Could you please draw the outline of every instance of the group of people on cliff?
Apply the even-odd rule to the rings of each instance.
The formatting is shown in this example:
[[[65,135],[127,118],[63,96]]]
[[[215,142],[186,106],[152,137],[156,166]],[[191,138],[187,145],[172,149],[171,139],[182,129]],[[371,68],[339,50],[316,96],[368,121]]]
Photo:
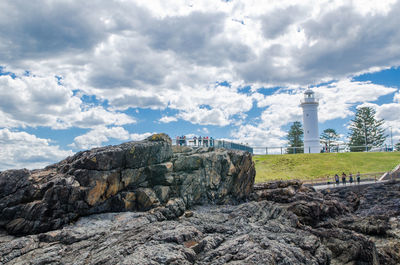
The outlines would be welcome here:
[[[348,177],[349,181],[350,184],[354,184],[352,183],[356,181],[358,185],[359,183],[360,185],[360,172],[357,172],[355,180],[352,174],[351,172]],[[342,184],[345,185],[346,185],[347,181],[347,176],[344,171],[341,176]],[[340,179],[338,174],[335,174],[335,177],[334,177],[336,185],[339,185],[340,183]]]

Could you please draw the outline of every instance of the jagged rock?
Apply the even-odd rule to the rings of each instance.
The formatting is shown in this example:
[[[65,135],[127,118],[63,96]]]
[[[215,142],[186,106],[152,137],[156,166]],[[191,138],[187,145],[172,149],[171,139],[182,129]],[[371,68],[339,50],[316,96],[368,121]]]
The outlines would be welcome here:
[[[95,149],[79,153],[43,170],[25,170],[5,171],[0,173],[0,264],[234,264],[400,264],[400,181],[395,181],[367,186],[357,185],[319,191],[304,185],[299,181],[281,181],[254,185],[254,165],[248,153],[210,148],[193,149],[186,147],[171,147],[168,136],[160,134],[151,137],[145,141]],[[153,158],[141,153],[147,151],[154,154]],[[115,155],[117,161],[107,161]],[[133,161],[133,155],[141,161]],[[26,236],[14,235],[31,234]]]
[[[317,229],[309,231],[321,239],[321,243],[329,249],[331,253],[331,258],[334,262],[334,264],[379,264],[378,253],[374,244],[374,243],[364,236],[353,232],[354,231],[349,231],[337,229]]]
[[[192,217],[193,216],[193,212],[191,211],[185,211],[184,216],[187,217]]]
[[[347,187],[342,189],[319,192],[295,183],[292,184],[282,183],[256,185],[255,193],[263,193],[263,188],[269,190],[278,197],[263,197],[253,194],[255,200],[237,205],[214,205],[196,206],[188,212],[183,198],[171,198],[165,205],[154,208],[147,212],[108,213],[83,217],[76,222],[61,229],[40,234],[21,237],[16,237],[0,232],[0,264],[44,264],[52,263],[57,264],[398,264],[400,259],[400,216],[397,203],[400,197],[400,182],[381,184],[361,188]],[[385,210],[394,216],[387,218],[372,213],[383,214]],[[136,194],[124,194],[125,198],[131,197],[136,201]],[[295,190],[289,196],[286,192],[288,188]],[[312,215],[315,221],[305,218],[308,214]],[[376,201],[365,200],[375,197]],[[364,213],[372,214],[372,219]],[[380,207],[375,207],[378,200]]]
[[[62,229],[45,233],[23,237],[0,236],[0,263],[7,264],[25,264],[28,260],[33,264],[43,263],[80,264],[238,264],[328,264],[329,258],[329,250],[322,244],[318,237],[307,231],[297,229],[297,221],[295,215],[268,202],[248,202],[237,206],[199,206],[193,209],[193,217],[159,221],[158,212],[154,211],[139,213],[130,212],[94,215],[82,218],[77,222]]]
[[[252,191],[255,173],[254,164],[249,153],[238,151],[209,148],[195,149],[179,148],[173,152],[170,138],[164,134],[157,134],[139,142],[130,142],[115,146],[109,146],[80,152],[58,163],[41,170],[9,170],[0,173],[0,226],[12,234],[32,234],[57,229],[82,216],[105,212],[147,210],[168,204],[171,199],[181,198],[186,208],[197,204],[235,202],[245,199]],[[167,216],[177,216],[174,212]]]
[[[280,182],[258,184],[254,186],[255,193],[252,198],[259,201],[265,200],[272,201],[281,207],[295,214],[302,228],[307,230],[319,237],[324,245],[330,250],[333,264],[397,264],[400,260],[400,252],[396,252],[400,245],[400,220],[392,218],[396,216],[400,218],[400,182],[392,182],[370,185],[354,185],[336,189],[329,189],[318,192],[312,188],[301,186],[300,182],[296,181]]]
[[[347,206],[337,200],[323,196],[320,192],[316,192],[314,188],[303,186],[301,182],[295,180],[293,181],[280,181],[255,185],[255,194],[254,196],[256,200],[267,200],[282,204],[286,208],[297,215],[300,221],[304,224],[313,226],[320,222],[329,218],[333,218],[350,212]]]
[[[148,210],[154,207],[159,205],[159,201],[153,189],[147,188],[140,188],[136,190],[137,201],[138,203],[138,208],[141,210]]]

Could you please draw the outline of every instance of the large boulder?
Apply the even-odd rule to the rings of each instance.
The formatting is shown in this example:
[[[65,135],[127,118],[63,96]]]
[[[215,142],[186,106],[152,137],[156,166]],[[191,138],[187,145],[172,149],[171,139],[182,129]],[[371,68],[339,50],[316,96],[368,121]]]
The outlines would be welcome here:
[[[243,200],[252,192],[255,174],[251,154],[239,151],[209,148],[204,148],[195,150],[190,148],[178,148],[173,152],[170,138],[164,134],[156,134],[142,141],[125,143],[120,145],[103,147],[81,152],[60,162],[40,170],[8,170],[0,173],[0,226],[6,229],[9,234],[33,234],[60,228],[81,216],[105,212],[126,211],[143,211],[169,205],[177,199],[181,200],[186,208],[198,204],[218,204]],[[169,209],[182,209],[170,207],[165,212],[169,218],[176,217],[176,213],[171,213]]]

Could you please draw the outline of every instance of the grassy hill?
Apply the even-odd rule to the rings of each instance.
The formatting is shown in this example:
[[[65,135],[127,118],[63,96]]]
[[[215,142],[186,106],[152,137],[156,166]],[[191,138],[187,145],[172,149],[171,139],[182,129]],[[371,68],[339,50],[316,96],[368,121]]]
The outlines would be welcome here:
[[[286,179],[297,179],[308,180],[322,178],[326,177],[327,175],[334,176],[336,173],[340,175],[344,171],[346,174],[353,173],[354,176],[359,170],[361,174],[383,172],[392,170],[396,165],[400,164],[400,152],[359,152],[357,153],[332,153],[310,154],[262,155],[257,155],[253,157],[256,167],[256,182],[262,182],[271,180]]]

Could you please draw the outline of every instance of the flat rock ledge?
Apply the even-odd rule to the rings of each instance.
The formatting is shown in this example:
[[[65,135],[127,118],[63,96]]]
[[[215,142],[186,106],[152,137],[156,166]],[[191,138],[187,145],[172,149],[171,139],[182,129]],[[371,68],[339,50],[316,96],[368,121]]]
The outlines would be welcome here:
[[[81,152],[58,163],[39,170],[8,170],[0,173],[0,228],[5,229],[9,234],[18,235],[36,234],[61,228],[83,216],[108,212],[137,211],[145,211],[155,208],[159,208],[161,219],[172,219],[182,215],[186,209],[199,204],[215,204],[236,203],[247,198],[252,191],[255,174],[254,164],[250,153],[223,149],[205,148],[196,149],[172,147],[170,138],[164,134],[155,134],[143,141],[125,143],[120,145],[103,147]]]

